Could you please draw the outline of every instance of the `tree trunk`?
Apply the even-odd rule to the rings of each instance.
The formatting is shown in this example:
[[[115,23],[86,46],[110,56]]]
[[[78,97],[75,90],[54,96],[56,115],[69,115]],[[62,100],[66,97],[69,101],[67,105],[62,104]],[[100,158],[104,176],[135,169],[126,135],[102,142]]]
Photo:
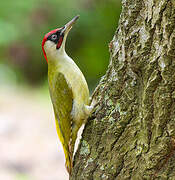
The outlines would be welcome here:
[[[78,150],[75,156],[74,167],[71,180],[123,180],[130,179],[134,180],[149,179],[163,179],[175,180],[175,0],[123,0],[123,6],[118,28],[110,45],[110,51],[111,57],[107,72],[100,82],[94,93],[94,97],[98,103],[92,115],[86,124]]]

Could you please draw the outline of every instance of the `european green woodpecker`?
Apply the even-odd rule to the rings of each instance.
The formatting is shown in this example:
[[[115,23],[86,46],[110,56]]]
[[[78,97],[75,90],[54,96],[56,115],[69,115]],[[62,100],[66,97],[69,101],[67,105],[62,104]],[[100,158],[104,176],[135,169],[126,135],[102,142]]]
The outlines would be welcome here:
[[[80,16],[76,16],[63,27],[51,31],[44,36],[42,43],[42,48],[44,56],[47,61],[48,65],[48,78],[50,95],[53,106],[55,117],[56,123],[56,127],[58,135],[63,147],[66,161],[66,167],[70,175],[73,165],[73,157],[74,147],[77,136],[78,130],[89,115],[92,109],[89,105],[89,91],[87,83],[84,76],[78,67],[75,63],[67,54],[65,50],[65,44],[67,36],[72,26]]]

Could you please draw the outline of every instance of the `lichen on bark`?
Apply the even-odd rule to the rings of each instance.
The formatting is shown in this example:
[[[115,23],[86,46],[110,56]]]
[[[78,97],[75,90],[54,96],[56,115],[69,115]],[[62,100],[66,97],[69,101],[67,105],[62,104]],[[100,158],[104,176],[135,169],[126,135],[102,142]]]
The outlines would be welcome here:
[[[122,0],[123,6],[118,28],[110,44],[110,61],[107,72],[100,82],[94,93],[94,97],[98,103],[92,115],[89,119],[85,127],[79,147],[75,157],[73,173],[70,180],[93,180],[138,179],[167,179],[171,180],[175,179],[175,4],[173,0]]]

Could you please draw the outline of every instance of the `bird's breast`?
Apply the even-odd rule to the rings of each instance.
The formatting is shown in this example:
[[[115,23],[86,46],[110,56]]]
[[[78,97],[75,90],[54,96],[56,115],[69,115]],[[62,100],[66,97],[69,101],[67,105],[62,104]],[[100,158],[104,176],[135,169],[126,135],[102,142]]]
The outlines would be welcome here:
[[[65,65],[61,66],[60,65],[59,71],[65,75],[66,80],[68,84],[71,88],[73,93],[74,99],[77,103],[82,104],[88,104],[89,98],[89,91],[87,83],[83,74],[78,67],[74,62],[72,62],[68,64],[66,63]]]
[[[76,103],[80,104],[84,104],[88,105],[89,101],[89,91],[87,83],[83,74],[76,64],[74,62],[69,56],[66,55],[60,58],[59,59],[58,63],[54,68],[48,66],[49,74],[49,83],[51,87],[52,85],[52,79],[54,79],[54,73],[58,73],[58,72],[63,74],[68,84],[72,90],[73,94],[73,98]],[[51,70],[54,69],[53,71]]]

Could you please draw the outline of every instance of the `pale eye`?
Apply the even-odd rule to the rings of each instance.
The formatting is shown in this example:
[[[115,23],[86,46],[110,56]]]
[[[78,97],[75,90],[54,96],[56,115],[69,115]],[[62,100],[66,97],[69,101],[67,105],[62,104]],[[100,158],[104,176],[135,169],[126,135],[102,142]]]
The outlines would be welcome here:
[[[57,39],[57,35],[55,34],[54,33],[51,37],[52,40],[56,40]]]

